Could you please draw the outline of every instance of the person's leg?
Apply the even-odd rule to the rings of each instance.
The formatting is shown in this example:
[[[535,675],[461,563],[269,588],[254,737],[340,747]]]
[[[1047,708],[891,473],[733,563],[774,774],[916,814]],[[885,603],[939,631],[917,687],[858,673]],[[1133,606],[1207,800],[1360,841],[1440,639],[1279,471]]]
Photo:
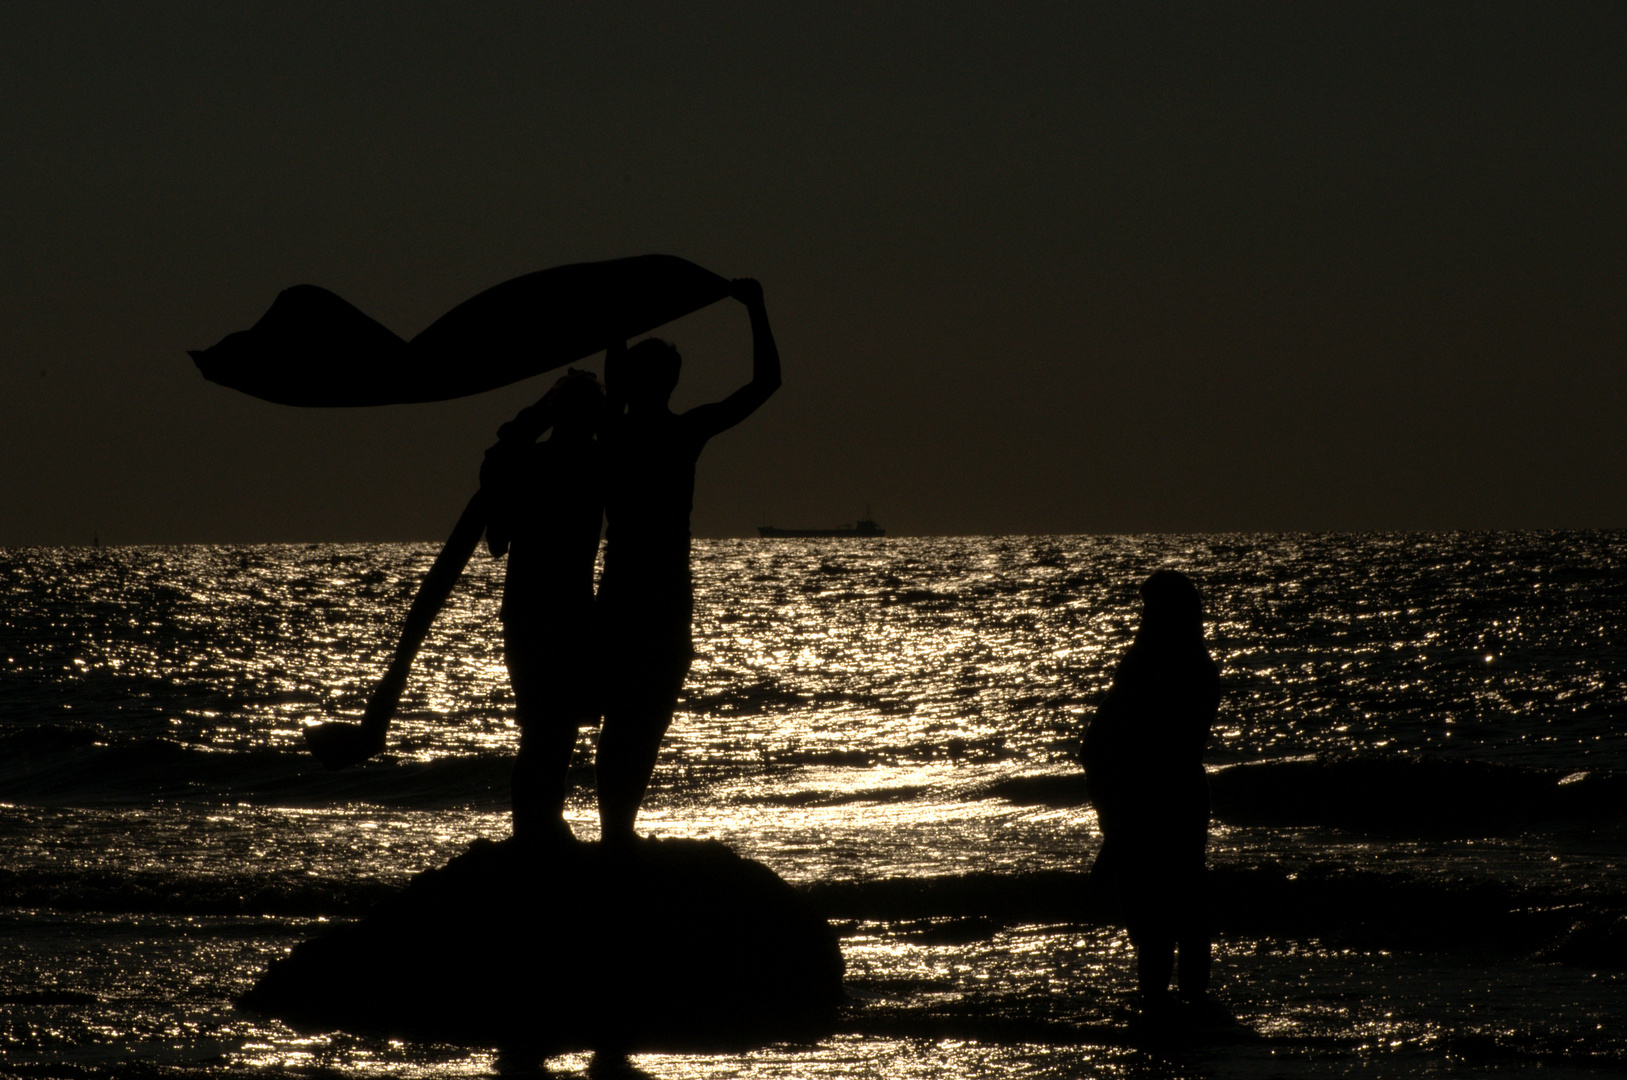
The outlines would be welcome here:
[[[647,707],[643,709],[616,709],[607,711],[596,751],[595,774],[603,843],[621,846],[635,839],[636,816],[654,770],[661,740],[671,719],[671,713]]]
[[[566,798],[566,779],[577,736],[575,723],[563,724],[550,717],[551,722],[544,723],[534,732],[523,729],[512,777],[513,835],[530,843],[573,839],[563,815]]]
[[[548,641],[520,633],[505,633],[505,657],[515,698],[516,715],[521,732],[511,783],[513,835],[530,843],[573,839],[564,816],[567,773],[577,737],[577,718],[569,714],[575,709],[557,682],[559,676]]]
[[[1176,936],[1169,911],[1168,883],[1157,846],[1139,834],[1125,846],[1120,857],[1123,861],[1119,877],[1125,920],[1136,956],[1138,985],[1146,1006],[1155,1007],[1166,1000],[1174,970]]]
[[[1163,930],[1139,928],[1130,934],[1136,955],[1138,986],[1145,1003],[1151,1004],[1166,998],[1175,967],[1175,940]]]
[[[1207,993],[1211,964],[1211,939],[1207,892],[1207,876],[1203,852],[1199,849],[1194,862],[1190,865],[1181,898],[1182,903],[1179,940],[1179,961],[1178,984],[1180,993],[1186,997],[1200,997]]]
[[[1203,997],[1207,993],[1211,966],[1211,942],[1207,933],[1192,933],[1182,936],[1179,943],[1179,960],[1178,986],[1182,997],[1195,998]]]
[[[635,839],[635,820],[654,770],[661,741],[672,719],[680,689],[688,668],[687,649],[684,655],[646,669],[643,679],[628,679],[623,666],[622,684],[611,688],[596,752],[595,769],[601,824],[601,838],[606,844],[626,844]]]

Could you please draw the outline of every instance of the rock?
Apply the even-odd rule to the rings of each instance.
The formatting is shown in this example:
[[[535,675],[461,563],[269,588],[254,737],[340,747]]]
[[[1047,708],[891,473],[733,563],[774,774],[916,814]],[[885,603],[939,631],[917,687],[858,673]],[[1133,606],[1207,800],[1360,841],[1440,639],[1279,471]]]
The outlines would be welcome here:
[[[842,997],[843,964],[836,932],[806,898],[767,868],[711,841],[649,840],[620,856],[589,843],[539,850],[481,839],[442,869],[426,871],[364,918],[303,943],[272,966],[238,1004],[305,1030],[326,1030],[483,1046],[544,1055],[593,1049],[618,1052],[729,1049],[827,1035]]]

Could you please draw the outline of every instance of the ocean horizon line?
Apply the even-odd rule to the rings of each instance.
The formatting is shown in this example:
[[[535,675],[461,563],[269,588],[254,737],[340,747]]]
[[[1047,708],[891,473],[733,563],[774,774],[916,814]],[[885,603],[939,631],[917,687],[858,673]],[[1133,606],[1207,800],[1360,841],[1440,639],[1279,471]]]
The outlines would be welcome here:
[[[890,530],[886,536],[765,537],[742,535],[695,535],[691,541],[747,541],[766,544],[824,542],[879,544],[907,540],[960,540],[999,541],[1088,538],[1105,540],[1130,538],[1341,537],[1447,537],[1515,535],[1551,536],[1558,535],[1612,534],[1627,531],[1627,525],[1601,526],[1558,526],[1487,528],[1257,529],[1110,531],[1105,532],[1003,533],[901,533]],[[106,542],[94,537],[91,542],[0,544],[0,554],[34,550],[90,550],[204,548],[287,548],[333,546],[407,546],[440,544],[443,536],[412,539],[342,539],[192,540],[145,540]]]

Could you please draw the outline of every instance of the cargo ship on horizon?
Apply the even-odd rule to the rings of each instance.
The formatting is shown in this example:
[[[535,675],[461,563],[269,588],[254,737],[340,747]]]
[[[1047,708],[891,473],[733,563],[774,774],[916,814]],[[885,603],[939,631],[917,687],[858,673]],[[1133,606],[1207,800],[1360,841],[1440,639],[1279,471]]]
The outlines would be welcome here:
[[[856,537],[873,538],[885,536],[886,531],[872,519],[864,518],[850,525],[844,525],[832,528],[790,529],[767,525],[758,526],[759,537],[770,538],[813,538]]]

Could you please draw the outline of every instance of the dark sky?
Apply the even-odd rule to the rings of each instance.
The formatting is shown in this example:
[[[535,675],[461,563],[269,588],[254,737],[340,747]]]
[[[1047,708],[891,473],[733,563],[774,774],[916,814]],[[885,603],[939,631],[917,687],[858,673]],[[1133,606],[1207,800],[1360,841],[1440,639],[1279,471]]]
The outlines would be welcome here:
[[[455,519],[497,425],[543,390],[546,379],[454,403],[326,412],[265,404],[202,381],[184,353],[252,323],[286,285],[321,284],[408,337],[465,297],[512,276],[561,263],[664,251],[764,283],[786,370],[782,393],[703,456],[694,521],[697,536],[749,535],[756,524],[833,524],[871,509],[886,527],[909,535],[1627,526],[1621,419],[1627,408],[1627,4],[701,4],[55,3],[0,8],[0,247],[0,544],[441,539]],[[679,405],[722,396],[750,373],[744,309],[729,301],[668,329],[687,357]]]

